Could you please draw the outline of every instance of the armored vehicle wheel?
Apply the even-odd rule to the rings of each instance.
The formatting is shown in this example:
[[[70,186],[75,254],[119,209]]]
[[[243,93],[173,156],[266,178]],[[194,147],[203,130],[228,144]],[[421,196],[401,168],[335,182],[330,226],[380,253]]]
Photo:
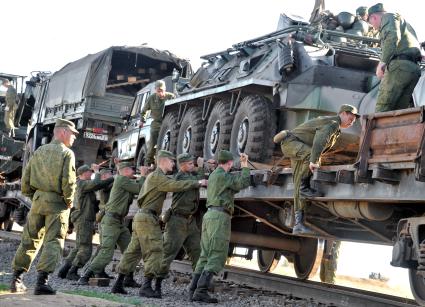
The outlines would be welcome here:
[[[206,122],[202,120],[202,108],[194,107],[188,109],[181,122],[178,136],[177,141],[177,154],[185,153],[189,153],[196,157],[203,156],[203,149],[205,133],[205,126]]]
[[[264,250],[258,249],[257,252],[257,260],[258,266],[261,272],[266,273],[274,270],[279,262],[280,254],[279,252],[271,250]]]
[[[176,151],[177,140],[177,136],[179,131],[177,121],[177,112],[171,112],[166,114],[164,118],[159,132],[157,144],[157,151],[163,149],[175,153]]]
[[[145,157],[146,157],[147,149],[146,144],[143,144],[140,148],[140,149],[137,156],[136,167],[139,168],[141,166],[143,166]]]
[[[230,115],[230,104],[223,101],[219,101],[213,108],[210,114],[206,128],[204,142],[204,146],[203,155],[205,159],[209,159],[213,158],[217,159],[217,155],[220,149],[229,150],[230,135],[232,127],[233,119],[233,115]]]
[[[298,278],[303,280],[307,279],[315,274],[320,266],[321,261],[323,254],[323,245],[322,241],[319,245],[318,239],[312,238],[302,238],[301,246],[301,250],[296,254],[294,254],[294,266],[295,272]]]
[[[423,275],[419,274],[417,270],[415,269],[409,269],[409,276],[410,288],[413,295],[417,303],[422,306],[425,306],[425,279]]]
[[[265,97],[257,95],[249,95],[242,100],[234,118],[230,142],[230,151],[239,156],[240,153],[246,153],[251,160],[259,162],[268,162],[272,156],[274,145],[272,138],[276,131],[276,115],[271,106],[271,102]]]

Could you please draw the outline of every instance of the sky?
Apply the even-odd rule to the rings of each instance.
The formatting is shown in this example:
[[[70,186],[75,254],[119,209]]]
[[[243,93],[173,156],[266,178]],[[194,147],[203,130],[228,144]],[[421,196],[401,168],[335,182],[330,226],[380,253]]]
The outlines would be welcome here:
[[[32,71],[42,70],[54,72],[69,63],[91,53],[95,53],[114,45],[119,46],[123,45],[136,46],[145,43],[154,48],[166,49],[181,57],[189,59],[196,70],[201,64],[200,56],[229,48],[233,44],[271,32],[276,29],[279,16],[282,12],[298,15],[309,19],[315,0],[265,0],[261,1],[241,0],[216,0],[212,1],[196,0],[174,0],[150,1],[122,0],[118,1],[102,0],[79,0],[67,1],[45,0],[14,0],[2,2],[0,9],[2,26],[7,25],[2,32],[0,50],[0,72],[27,75]],[[417,4],[412,0],[399,1],[389,0],[382,0],[388,12],[400,12],[416,30],[420,41],[425,40],[425,20],[417,11]],[[362,5],[369,6],[375,4],[376,0],[353,1],[349,0],[325,0],[326,8],[336,14],[341,11],[348,11],[354,13],[357,7]]]

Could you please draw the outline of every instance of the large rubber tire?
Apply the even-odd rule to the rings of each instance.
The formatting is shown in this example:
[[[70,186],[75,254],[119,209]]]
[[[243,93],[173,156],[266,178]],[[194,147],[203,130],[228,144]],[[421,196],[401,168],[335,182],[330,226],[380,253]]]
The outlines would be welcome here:
[[[144,165],[144,161],[147,153],[147,148],[146,144],[142,144],[142,146],[141,146],[137,156],[136,165],[137,169]]]
[[[157,147],[157,151],[162,149],[167,150],[173,153],[176,153],[177,142],[177,138],[179,130],[177,121],[177,117],[178,117],[176,112],[170,112],[165,115],[158,135]]]
[[[272,139],[276,132],[276,115],[269,100],[263,96],[255,95],[249,95],[242,100],[234,118],[230,142],[230,150],[236,157],[241,153],[246,153],[251,161],[264,162],[269,162],[272,156],[274,145]]]
[[[194,156],[197,157],[203,156],[203,148],[204,142],[206,121],[202,121],[202,108],[198,107],[190,107],[187,111],[183,118],[182,122],[181,122],[177,140],[177,154],[185,153],[189,153]]]
[[[206,128],[205,133],[203,155],[205,159],[217,159],[218,154],[219,150],[228,150],[230,145],[230,137],[234,115],[230,115],[230,104],[224,101],[218,101],[211,111]]]

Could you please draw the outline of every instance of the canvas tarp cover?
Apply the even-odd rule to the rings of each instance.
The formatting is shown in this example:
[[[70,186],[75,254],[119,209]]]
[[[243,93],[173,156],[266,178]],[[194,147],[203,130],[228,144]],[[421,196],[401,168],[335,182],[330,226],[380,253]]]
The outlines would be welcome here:
[[[109,72],[111,68],[111,62],[113,53],[117,51],[121,51],[138,54],[158,60],[173,63],[178,69],[184,61],[167,51],[158,50],[150,47],[140,46],[142,47],[111,47],[95,54],[91,54],[74,62],[69,63],[51,76],[45,104],[46,107],[51,107],[63,104],[79,102],[84,98],[88,96],[104,96],[108,80]]]

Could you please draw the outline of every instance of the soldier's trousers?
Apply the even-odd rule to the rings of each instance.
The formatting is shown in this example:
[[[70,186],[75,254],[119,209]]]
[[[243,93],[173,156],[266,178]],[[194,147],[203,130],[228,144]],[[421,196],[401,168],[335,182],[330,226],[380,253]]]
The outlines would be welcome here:
[[[96,274],[102,272],[105,268],[111,261],[113,257],[115,247],[117,244],[122,254],[125,251],[130,242],[131,236],[129,229],[119,220],[108,216],[104,216],[101,222],[102,232],[101,246],[97,255],[93,259],[88,268]]]
[[[201,240],[201,254],[195,268],[195,273],[200,274],[204,271],[211,272],[215,274],[219,273],[224,267],[228,254],[228,249],[230,240],[231,228],[231,217],[227,213],[218,211],[208,210],[203,217]]]
[[[92,252],[92,245],[94,225],[94,221],[78,221],[73,225],[75,225],[76,237],[76,245],[71,251],[66,259],[66,261],[79,268],[83,267],[87,263],[91,256]]]
[[[161,127],[161,123],[156,121],[151,122],[150,131],[150,137],[147,148],[147,152],[145,160],[145,165],[149,166],[150,164],[154,163],[155,149],[156,148],[154,148],[157,143],[159,132]]]
[[[413,102],[412,95],[413,91],[421,75],[420,69],[418,65],[408,60],[392,60],[389,65],[380,84],[377,102],[375,109],[375,112],[382,112],[403,109],[413,107],[412,100]]]
[[[170,266],[182,247],[189,256],[192,263],[193,271],[195,268],[201,252],[200,243],[200,232],[196,224],[196,220],[193,218],[189,219],[175,215],[171,215],[169,220],[166,224],[165,231],[163,236],[164,240],[164,257],[161,266],[160,275],[164,276],[168,274]]]
[[[163,257],[163,243],[162,234],[158,218],[154,214],[139,212],[135,216],[133,222],[133,231],[130,244],[121,259],[118,268],[118,272],[122,274],[127,274],[135,271],[137,265],[143,257],[144,267],[144,276],[151,278],[164,278],[166,275],[160,275],[160,268]]]
[[[322,259],[320,269],[320,280],[323,282],[334,284],[335,282],[337,266],[341,241],[331,241],[327,240],[326,245],[330,244],[333,246],[326,246],[331,250],[325,252]]]
[[[12,263],[13,270],[21,270],[28,271],[42,244],[43,248],[37,267],[37,271],[42,271],[48,273],[54,272],[56,266],[60,260],[68,227],[68,222],[70,210],[65,210],[54,213],[46,214],[34,213],[33,210],[30,210],[27,221],[23,229],[21,241]]]
[[[296,211],[305,209],[306,203],[305,199],[300,197],[300,188],[302,179],[310,175],[309,165],[311,152],[311,147],[301,142],[294,137],[288,136],[281,142],[281,148],[282,152],[285,157],[289,157],[291,161],[291,166],[293,173],[294,193],[294,210]]]
[[[8,111],[5,111],[4,114],[4,121],[5,125],[8,130],[13,129],[15,128],[14,123],[15,115],[17,106],[15,104],[11,106],[10,106]]]

